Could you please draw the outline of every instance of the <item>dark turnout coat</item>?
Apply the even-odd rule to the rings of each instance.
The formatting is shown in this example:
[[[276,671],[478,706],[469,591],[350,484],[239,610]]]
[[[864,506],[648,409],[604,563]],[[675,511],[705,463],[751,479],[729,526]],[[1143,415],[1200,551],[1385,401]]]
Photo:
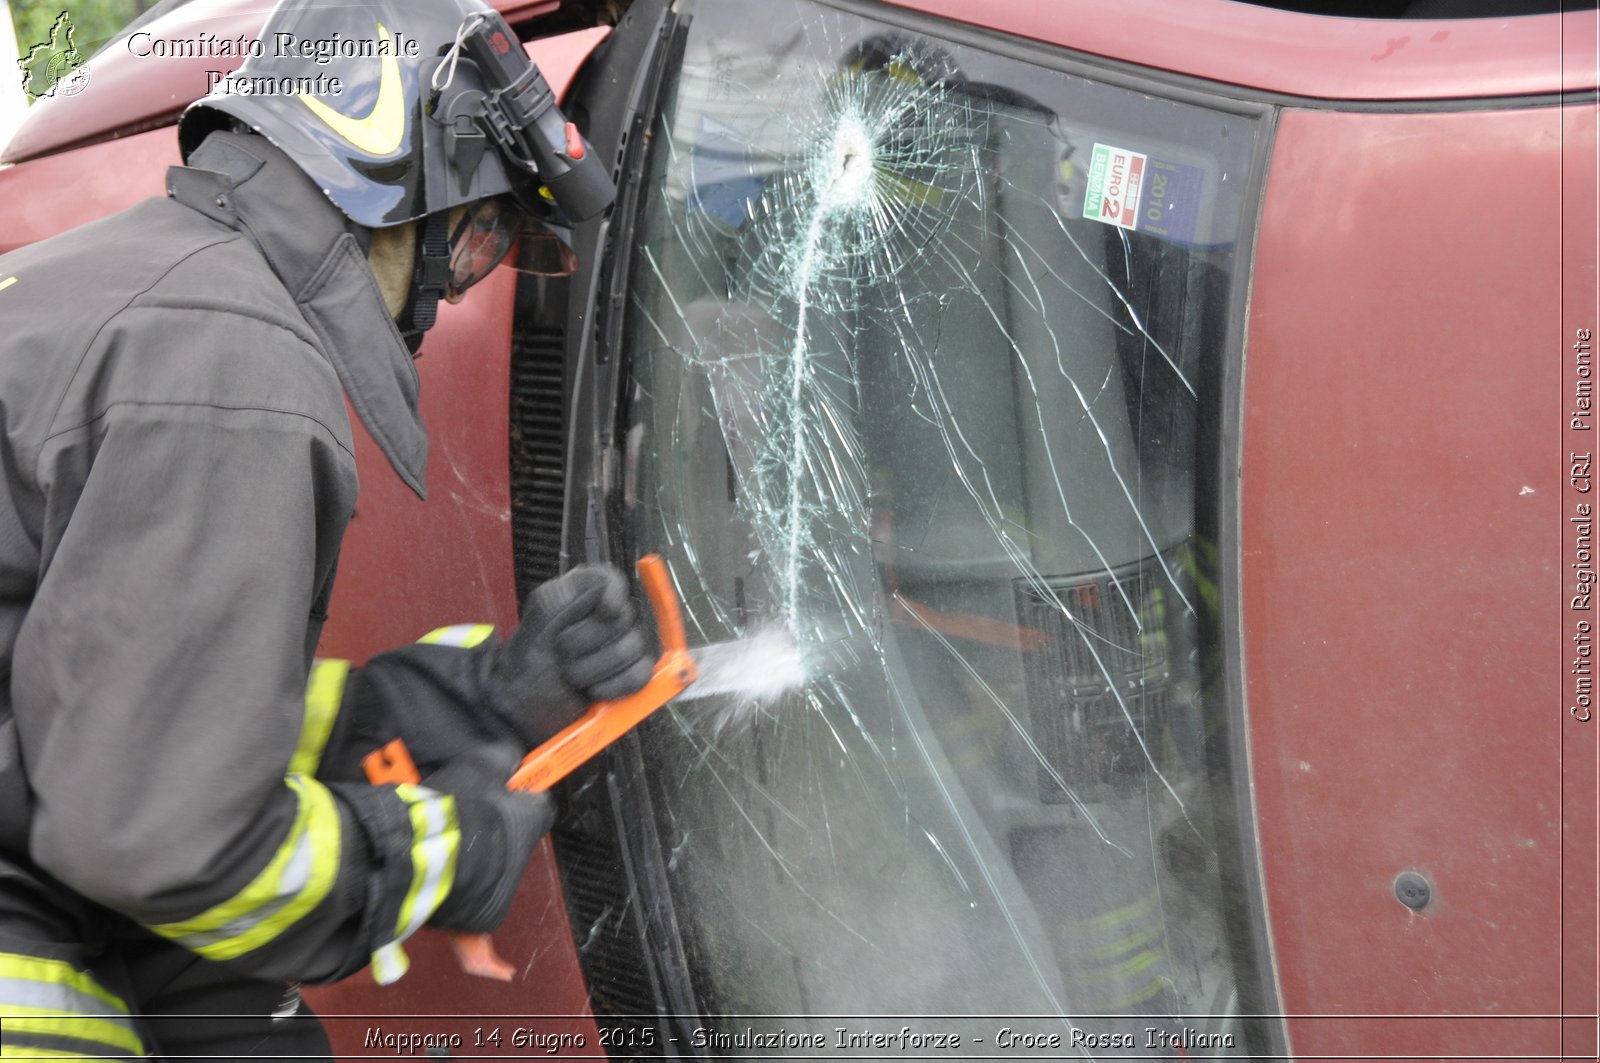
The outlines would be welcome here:
[[[90,924],[123,917],[190,951],[263,977],[312,980],[349,974],[425,920],[448,888],[458,839],[451,800],[424,790],[366,785],[355,766],[360,755],[399,730],[404,712],[463,717],[460,728],[438,727],[418,759],[503,732],[469,717],[474,688],[497,644],[477,628],[440,632],[433,644],[395,652],[359,671],[312,659],[358,487],[344,394],[397,472],[420,495],[428,443],[417,413],[417,373],[367,265],[360,234],[283,154],[257,136],[218,133],[169,177],[169,196],[0,258],[0,667],[0,984],[28,1001],[92,1002]],[[39,1043],[73,1049],[113,1044],[107,1028],[90,1026]],[[30,923],[22,896],[50,907]]]

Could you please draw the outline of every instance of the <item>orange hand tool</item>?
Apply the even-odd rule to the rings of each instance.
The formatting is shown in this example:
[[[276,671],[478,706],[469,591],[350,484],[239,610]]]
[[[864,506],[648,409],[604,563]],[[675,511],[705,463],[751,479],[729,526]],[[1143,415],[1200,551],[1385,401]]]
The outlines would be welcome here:
[[[667,567],[657,554],[639,558],[637,570],[655,616],[662,652],[646,685],[631,696],[592,703],[582,716],[526,756],[507,784],[508,789],[543,793],[695,682],[698,674],[695,662],[687,649],[683,624]],[[510,982],[517,969],[497,955],[489,935],[457,932],[451,934],[454,951],[465,973]],[[370,783],[420,783],[421,776],[402,740],[395,739],[362,760]]]

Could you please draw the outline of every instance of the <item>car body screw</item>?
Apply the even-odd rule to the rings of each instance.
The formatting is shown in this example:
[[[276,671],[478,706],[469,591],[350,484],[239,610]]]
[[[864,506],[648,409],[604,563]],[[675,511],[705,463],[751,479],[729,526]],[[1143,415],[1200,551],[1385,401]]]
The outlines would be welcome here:
[[[1394,887],[1397,898],[1403,905],[1414,910],[1420,910],[1429,904],[1432,894],[1432,887],[1426,877],[1415,871],[1405,871],[1396,878]]]

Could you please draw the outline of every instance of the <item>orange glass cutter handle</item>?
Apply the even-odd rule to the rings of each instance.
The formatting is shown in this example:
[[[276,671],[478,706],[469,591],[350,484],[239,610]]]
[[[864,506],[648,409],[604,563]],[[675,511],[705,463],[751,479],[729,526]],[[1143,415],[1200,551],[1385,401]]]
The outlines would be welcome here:
[[[545,791],[637,725],[641,721],[681,692],[698,677],[695,663],[687,649],[682,619],[667,567],[659,555],[651,554],[638,559],[637,570],[654,613],[662,650],[649,681],[638,691],[626,697],[593,703],[582,716],[526,756],[508,784],[509,789],[533,792]]]
[[[508,783],[508,789],[544,792],[685,689],[698,676],[695,664],[687,650],[682,620],[667,568],[659,555],[651,554],[640,559],[636,567],[654,612],[663,651],[647,684],[640,691],[623,698],[594,703],[579,719],[526,756]],[[511,981],[516,969],[496,953],[490,934],[454,932],[450,935],[457,960],[464,972],[496,980]],[[397,738],[363,758],[363,768],[371,784],[418,784],[422,778],[403,740]]]

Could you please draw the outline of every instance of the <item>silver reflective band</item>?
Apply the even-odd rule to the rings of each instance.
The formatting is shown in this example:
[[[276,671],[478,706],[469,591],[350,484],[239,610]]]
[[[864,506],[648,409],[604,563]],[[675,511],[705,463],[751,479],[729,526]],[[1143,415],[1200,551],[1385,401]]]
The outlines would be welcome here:
[[[7,1058],[88,1056],[93,1057],[143,1055],[143,1046],[129,1019],[127,1005],[96,982],[90,975],[61,961],[11,953],[0,953],[0,1027],[4,1027],[0,1054]]]
[[[176,923],[153,925],[150,929],[212,960],[230,960],[268,943],[312,911],[326,897],[339,873],[342,828],[338,809],[329,790],[316,780],[294,774],[284,781],[298,799],[297,816],[286,837],[266,867],[240,893],[196,917]]]
[[[439,628],[419,638],[418,643],[445,645],[463,648],[469,648],[479,645],[493,633],[494,627],[488,624],[460,624]]]
[[[407,803],[413,834],[411,853],[413,870],[412,881],[399,910],[395,939],[372,954],[373,977],[381,984],[389,984],[405,974],[410,964],[400,945],[427,922],[448,894],[454,883],[460,840],[460,833],[454,797],[419,786],[403,784],[396,787],[396,794]]]

